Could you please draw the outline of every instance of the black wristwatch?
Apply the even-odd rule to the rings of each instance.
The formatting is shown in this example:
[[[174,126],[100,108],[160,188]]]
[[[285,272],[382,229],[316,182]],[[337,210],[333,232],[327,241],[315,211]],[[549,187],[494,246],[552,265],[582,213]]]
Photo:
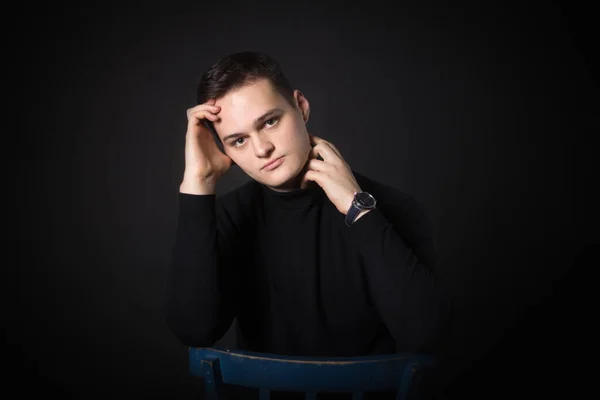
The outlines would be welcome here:
[[[374,197],[370,194],[366,192],[355,192],[353,201],[345,217],[345,224],[349,227],[355,220],[359,213],[363,210],[374,209],[376,205],[376,201]]]

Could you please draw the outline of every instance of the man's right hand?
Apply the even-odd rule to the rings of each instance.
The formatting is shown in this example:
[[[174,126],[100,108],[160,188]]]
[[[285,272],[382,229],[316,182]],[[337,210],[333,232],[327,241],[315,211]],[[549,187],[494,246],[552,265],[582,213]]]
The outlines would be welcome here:
[[[205,103],[201,104],[187,110],[188,123],[187,128],[185,150],[185,167],[184,178],[180,186],[180,193],[197,194],[214,194],[217,180],[228,171],[234,161],[220,150],[211,133],[201,121],[205,119],[215,122],[219,120],[220,106],[215,106],[215,99],[210,99]]]

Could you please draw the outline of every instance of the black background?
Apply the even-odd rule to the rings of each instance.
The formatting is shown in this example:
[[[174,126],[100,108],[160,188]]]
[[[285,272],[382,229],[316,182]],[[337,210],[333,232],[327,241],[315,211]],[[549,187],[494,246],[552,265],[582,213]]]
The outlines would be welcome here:
[[[266,51],[279,60],[293,85],[304,92],[312,108],[308,131],[335,143],[353,169],[414,195],[424,205],[435,227],[439,278],[451,296],[456,313],[440,370],[440,383],[448,397],[494,398],[515,393],[542,394],[579,391],[589,374],[582,362],[591,357],[594,336],[591,304],[598,239],[592,136],[598,134],[598,88],[594,68],[595,41],[591,10],[571,4],[510,5],[504,2],[402,5],[368,2],[213,3],[185,2],[122,4],[104,2],[75,7],[22,4],[18,13],[4,15],[13,28],[4,27],[5,125],[5,174],[17,185],[6,194],[17,199],[5,211],[13,229],[8,229],[3,328],[10,381],[23,393],[43,392],[72,398],[141,397],[197,398],[200,385],[187,371],[187,351],[166,328],[163,313],[163,288],[175,226],[178,185],[182,176],[186,109],[194,105],[196,84],[203,71],[224,54],[247,49]],[[219,192],[230,190],[248,178],[236,167],[220,182]],[[231,331],[222,342],[233,345]]]

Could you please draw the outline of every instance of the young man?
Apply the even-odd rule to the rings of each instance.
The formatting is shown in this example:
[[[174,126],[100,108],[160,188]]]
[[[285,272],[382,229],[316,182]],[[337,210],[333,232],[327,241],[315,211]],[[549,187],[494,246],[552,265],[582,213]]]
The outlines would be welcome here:
[[[289,355],[322,356],[358,356],[406,351],[430,353],[441,331],[446,310],[435,280],[432,230],[423,209],[411,195],[368,178],[352,170],[334,144],[306,131],[310,108],[307,98],[287,81],[278,64],[265,53],[241,52],[224,57],[205,73],[198,88],[198,105],[187,111],[188,121],[185,149],[185,169],[180,187],[178,224],[169,277],[166,301],[167,322],[174,333],[186,346],[211,346],[225,334],[233,320],[237,318],[238,347],[247,350]],[[253,180],[217,198],[215,186],[234,162]],[[222,144],[222,151],[213,137],[213,132]]]

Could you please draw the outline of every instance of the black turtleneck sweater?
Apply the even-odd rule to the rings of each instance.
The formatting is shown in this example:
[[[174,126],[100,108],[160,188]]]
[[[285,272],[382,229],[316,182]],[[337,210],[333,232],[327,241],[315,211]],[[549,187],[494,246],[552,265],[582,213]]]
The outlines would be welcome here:
[[[444,302],[436,286],[433,270],[435,260],[431,225],[421,206],[411,195],[375,181],[353,171],[361,190],[371,193],[377,199],[377,207],[348,227],[344,222],[344,217],[316,184],[306,189],[288,193],[276,192],[253,180],[221,196],[179,194],[179,215],[172,260],[170,265],[166,301],[166,315],[169,326],[182,343],[188,346],[211,346],[225,334],[235,317],[238,322],[238,349],[288,355],[321,356],[352,356],[388,353],[399,351],[431,352],[434,341],[440,332],[445,313]]]

